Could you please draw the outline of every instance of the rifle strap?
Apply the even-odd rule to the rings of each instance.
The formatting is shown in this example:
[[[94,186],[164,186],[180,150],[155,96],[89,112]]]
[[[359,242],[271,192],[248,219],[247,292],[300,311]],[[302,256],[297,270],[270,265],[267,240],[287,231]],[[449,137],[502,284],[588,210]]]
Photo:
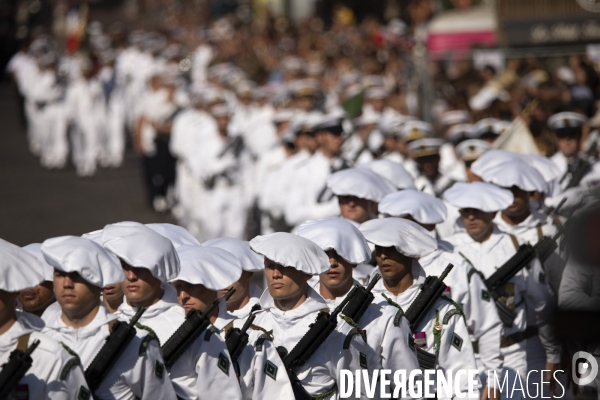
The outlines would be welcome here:
[[[404,312],[400,305],[395,302],[388,297],[385,293],[382,293],[382,295],[387,302],[392,306],[398,309],[399,310],[396,314],[394,320],[394,326],[399,326],[401,318],[404,314]]]
[[[109,331],[110,332],[112,332],[114,326],[117,321],[117,319],[111,321],[109,321],[107,325],[108,325]]]
[[[450,298],[442,294],[440,298],[451,303],[454,307],[454,309],[452,309],[446,313],[443,319],[443,323],[445,326],[448,322],[451,316],[458,314],[462,316],[466,326],[467,324],[466,318],[465,316],[460,305]]]
[[[223,329],[223,331],[226,335],[227,333],[233,326],[234,321],[232,321],[226,325]]]
[[[30,334],[26,334],[21,336],[20,336],[18,340],[16,349],[22,352],[24,352],[26,351],[30,336]]]
[[[351,318],[345,315],[340,315],[340,318],[350,325],[354,328],[352,331],[355,331],[355,334],[360,334],[363,340],[366,342],[366,332]],[[344,348],[346,348],[345,345]]]
[[[560,219],[557,215],[553,213],[551,216],[555,226],[559,230],[563,228],[563,224]]]
[[[434,342],[436,361],[438,357],[441,345],[442,327],[442,326],[439,321],[439,310],[436,310],[436,318],[433,327]]]
[[[515,235],[509,234],[509,236],[516,250],[520,249],[519,248],[519,244],[518,240]]]
[[[536,228],[538,239],[539,242],[543,237],[543,235],[542,224],[538,224],[536,227]]]

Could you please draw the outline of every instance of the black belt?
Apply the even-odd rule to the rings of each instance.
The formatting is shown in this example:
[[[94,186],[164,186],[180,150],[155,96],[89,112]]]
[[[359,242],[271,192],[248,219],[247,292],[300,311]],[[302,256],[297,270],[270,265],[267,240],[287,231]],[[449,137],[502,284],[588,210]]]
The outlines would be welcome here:
[[[505,348],[510,346],[521,342],[537,335],[538,331],[537,327],[528,327],[523,331],[514,333],[510,335],[502,337],[500,347]],[[479,353],[478,341],[474,341],[472,344],[473,350],[475,354]]]

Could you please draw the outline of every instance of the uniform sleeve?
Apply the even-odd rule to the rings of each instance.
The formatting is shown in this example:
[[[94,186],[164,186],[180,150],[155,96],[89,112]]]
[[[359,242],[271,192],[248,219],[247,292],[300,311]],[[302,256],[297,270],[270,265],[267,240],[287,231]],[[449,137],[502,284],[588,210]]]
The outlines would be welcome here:
[[[238,363],[240,370],[240,384],[244,400],[294,399],[293,391],[286,371],[282,361],[275,348],[270,341],[266,340],[257,348],[251,344],[247,345],[238,359]],[[253,344],[256,340],[250,340]]]
[[[81,398],[85,399],[88,395],[91,400],[91,393],[86,382],[83,369],[80,364],[69,367],[69,364],[75,362],[73,357],[68,357],[65,350],[61,349],[60,352],[66,354],[62,354],[56,357],[67,361],[63,363],[58,363],[51,377],[47,383],[47,400],[68,400]],[[64,369],[67,368],[68,372]]]
[[[142,394],[141,400],[162,399],[176,399],[176,395],[166,369],[157,340],[151,340],[148,344],[145,357],[143,355],[143,361],[139,366],[139,379],[138,386]]]
[[[526,303],[529,310],[534,310],[536,317],[536,324],[538,328],[540,340],[546,352],[547,362],[556,363],[560,362],[561,345],[554,335],[554,329],[552,323],[552,313],[556,306],[555,301],[546,282],[545,274],[538,259],[536,259],[531,263],[530,270],[523,270],[527,274],[526,281],[526,291],[524,294]]]
[[[502,333],[502,323],[498,315],[494,301],[489,294],[481,276],[477,273],[473,273],[468,283],[469,293],[468,307],[464,307],[464,312],[467,319],[467,324],[471,329],[476,340],[478,340],[480,358],[485,370],[497,372],[497,376],[501,376],[503,364],[503,357],[500,349],[500,345]],[[493,381],[491,386],[496,385]]]
[[[462,315],[458,314],[452,315],[446,320],[447,314],[443,318],[440,315],[440,322],[442,325],[442,332],[438,356],[438,364],[446,373],[451,370],[453,380],[459,370],[477,370],[477,367],[473,351],[472,346],[469,340],[469,334]],[[466,373],[460,376],[459,381],[459,387],[464,396],[467,396],[469,378]],[[476,395],[476,400],[480,398],[481,383],[477,375],[477,385],[474,386],[474,391]],[[453,397],[457,397],[455,392]]]
[[[210,336],[210,341],[203,343],[203,350],[200,354],[196,363],[195,370],[197,374],[196,391],[202,398],[220,398],[237,400],[241,400],[242,396],[234,367],[231,363],[231,358],[223,340],[217,333]]]

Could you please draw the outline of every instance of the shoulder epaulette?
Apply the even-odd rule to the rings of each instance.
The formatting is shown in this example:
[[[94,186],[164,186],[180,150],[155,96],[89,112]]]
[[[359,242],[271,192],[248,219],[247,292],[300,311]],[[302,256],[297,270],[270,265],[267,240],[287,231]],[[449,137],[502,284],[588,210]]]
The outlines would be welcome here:
[[[474,268],[473,266],[472,268],[470,268],[467,274],[468,281],[470,284],[471,280],[471,279],[474,274],[478,274],[479,275],[484,279],[484,277],[482,273]]]
[[[214,334],[218,334],[220,333],[219,329],[212,325],[211,325],[205,330],[204,341],[205,341],[209,342],[212,335]]]
[[[263,344],[265,340],[273,341],[274,339],[273,334],[273,330],[269,331],[257,325],[252,324],[250,327],[251,329],[263,332],[257,340],[256,339],[255,346],[255,351],[260,352],[262,351]]]
[[[139,350],[139,356],[141,357],[146,355],[147,348],[149,344],[152,340],[156,340],[158,343],[158,339],[152,334],[148,334],[142,339]]]
[[[62,369],[59,377],[62,381],[66,380],[72,368],[78,365],[82,365],[80,359],[77,353],[70,348],[68,346],[61,342],[61,344],[68,354],[72,356],[65,364]]]
[[[404,316],[404,312],[400,305],[395,302],[383,293],[382,294],[382,295],[387,302],[392,306],[398,309],[398,311],[395,316],[393,321],[394,325],[395,326],[399,326],[402,316]]]
[[[466,318],[462,310],[461,306],[450,298],[444,295],[443,295],[439,298],[451,303],[454,307],[454,308],[448,311],[444,316],[442,322],[445,325],[447,325],[451,317],[458,314],[462,316],[465,323],[466,325]]]

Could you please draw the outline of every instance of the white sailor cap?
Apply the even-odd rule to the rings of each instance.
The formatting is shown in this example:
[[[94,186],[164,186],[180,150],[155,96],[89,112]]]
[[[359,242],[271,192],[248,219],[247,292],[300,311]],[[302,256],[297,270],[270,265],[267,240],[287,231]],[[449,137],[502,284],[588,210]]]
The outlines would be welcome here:
[[[371,251],[362,233],[351,223],[347,219],[337,217],[308,221],[298,227],[297,234],[315,243],[324,251],[333,250],[348,263],[356,265],[369,262],[371,255]]]
[[[514,199],[513,195],[509,190],[503,189],[492,184],[483,182],[461,183],[460,182],[455,184],[443,193],[443,199],[451,205],[460,209],[466,209],[470,208],[480,210],[484,212],[495,212],[503,210],[509,207],[512,203]]]
[[[228,252],[237,257],[241,266],[244,271],[255,272],[264,270],[264,258],[250,249],[249,243],[250,242],[232,238],[219,238],[201,243],[204,246],[219,248]]]
[[[472,124],[464,123],[460,123],[462,124],[457,124],[448,129],[446,136],[452,143],[457,144],[463,141],[474,137],[474,130]]]
[[[388,180],[399,190],[410,189],[415,189],[414,180],[412,176],[406,170],[401,164],[387,159],[380,159],[378,160],[374,160],[364,164],[359,165],[357,168],[368,169]]]
[[[378,124],[378,123],[381,118],[380,116],[373,112],[369,113],[364,113],[360,116],[352,120],[352,124],[356,127],[360,127],[370,125]]]
[[[72,236],[63,236],[45,240],[41,246],[41,250],[46,261],[57,270],[67,273],[74,272],[78,273],[84,280],[95,286],[102,288],[120,283],[126,279],[119,261],[117,257],[94,241],[82,237]]]
[[[445,127],[457,124],[470,122],[471,118],[469,113],[464,110],[453,110],[442,113],[439,117],[439,121],[441,125]]]
[[[364,95],[366,100],[383,99],[388,98],[389,96],[389,92],[386,88],[377,86],[373,86],[365,90],[365,95]]]
[[[54,268],[47,263],[41,250],[41,243],[32,243],[22,248],[32,255],[39,261],[43,268],[43,272],[44,280],[52,282],[53,280]]]
[[[502,124],[499,124],[500,120],[493,118],[486,118],[476,122],[473,126],[473,133],[472,137],[480,139],[493,139],[497,138],[501,134],[505,127],[502,126]]]
[[[457,156],[461,161],[467,162],[476,160],[480,157],[487,151],[491,149],[491,145],[487,142],[479,139],[470,139],[462,142],[456,146],[456,150]]]
[[[429,137],[433,136],[433,126],[426,122],[417,120],[405,122],[399,134],[401,139],[405,142],[408,143],[415,140]]]
[[[220,104],[216,104],[211,107],[210,106],[209,112],[212,116],[216,118],[218,117],[229,116],[230,112],[229,108],[226,103],[218,103]]]
[[[544,193],[547,189],[547,184],[542,175],[532,166],[523,161],[518,162],[511,162],[503,163],[494,167],[488,168],[484,167],[481,173],[475,172],[483,181],[495,184],[501,187],[508,188],[515,186],[525,191],[530,192],[536,191]],[[477,162],[481,160],[480,158]]]
[[[389,194],[379,203],[378,211],[386,217],[400,217],[410,216],[417,222],[421,224],[438,224],[444,222],[447,215],[447,211],[445,206],[441,200],[429,194],[416,190],[404,190]]]
[[[293,118],[295,114],[294,110],[290,109],[279,109],[281,110],[277,110],[273,116],[272,120],[274,124],[276,124],[289,121]]]
[[[437,241],[422,227],[416,223],[402,218],[397,218],[391,217],[371,220],[360,225],[359,229],[363,234],[367,241],[377,246],[386,247],[393,247],[400,253],[411,258],[421,258],[438,249]]]
[[[328,176],[326,182],[328,188],[337,196],[354,196],[361,199],[370,200],[374,202],[378,202],[387,194],[397,190],[393,183],[369,169],[363,168],[350,168],[333,173]]]
[[[382,133],[387,136],[396,136],[400,134],[404,124],[410,121],[416,121],[416,118],[411,116],[399,114],[400,113],[391,113],[391,115],[386,113],[380,120],[379,124],[379,128]]]
[[[181,265],[179,274],[169,282],[173,282],[179,280],[195,285],[201,284],[208,289],[215,291],[225,289],[240,279],[242,269],[239,260],[232,254],[219,248],[194,245],[183,245],[176,249]]]
[[[25,250],[15,245],[4,240],[0,239],[0,290],[13,293],[17,292],[37,286],[44,281],[43,267],[35,257]]]
[[[563,174],[559,167],[553,162],[549,159],[545,157],[531,154],[521,155],[524,161],[535,168],[543,177],[546,182],[550,182],[561,178]]]
[[[471,168],[472,172],[480,176],[487,169],[494,168],[501,164],[514,162],[518,163],[524,161],[521,155],[509,151],[496,149],[491,149],[487,151],[472,164]]]
[[[144,268],[150,270],[153,276],[164,282],[173,279],[178,275],[180,267],[179,260],[174,246],[170,240],[142,224],[135,222],[121,222],[105,226],[103,230],[103,246],[129,265],[138,268]]]
[[[176,249],[183,245],[200,245],[199,241],[187,230],[180,226],[167,223],[152,223],[144,225],[157,233],[165,237],[171,241]]]
[[[439,153],[440,147],[446,142],[442,139],[436,138],[425,138],[421,139],[415,140],[407,144],[407,149],[413,158],[417,158],[440,154]]]
[[[95,231],[83,234],[81,237],[91,240],[97,243],[102,246],[103,244],[102,236],[103,230],[97,230]]]
[[[548,120],[547,123],[550,128],[555,131],[566,130],[574,130],[579,128],[587,122],[587,118],[579,113],[571,112],[561,112],[551,116]]]
[[[329,259],[325,252],[315,243],[307,239],[290,233],[280,232],[276,232],[271,234],[254,237],[250,242],[250,246],[252,250],[274,262],[285,267],[291,267],[310,275],[319,275],[328,272],[330,269]]]

